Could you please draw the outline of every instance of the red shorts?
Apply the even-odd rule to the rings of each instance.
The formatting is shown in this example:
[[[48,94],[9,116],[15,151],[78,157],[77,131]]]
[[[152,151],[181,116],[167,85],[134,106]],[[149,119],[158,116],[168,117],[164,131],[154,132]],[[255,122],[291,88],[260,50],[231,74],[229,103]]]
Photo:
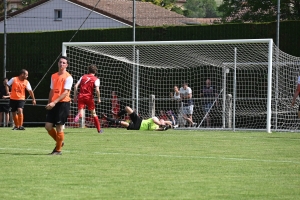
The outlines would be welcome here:
[[[95,108],[95,104],[93,99],[79,99],[77,100],[78,106],[78,110],[86,108],[84,107],[87,106],[88,108],[88,110],[94,110]]]

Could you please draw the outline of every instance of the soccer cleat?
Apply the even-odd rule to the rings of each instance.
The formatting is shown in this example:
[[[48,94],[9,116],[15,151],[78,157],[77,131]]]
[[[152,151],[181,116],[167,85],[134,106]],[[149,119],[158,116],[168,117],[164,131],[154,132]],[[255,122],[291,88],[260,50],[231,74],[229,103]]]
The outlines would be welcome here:
[[[197,125],[197,123],[193,123],[192,127],[196,127]]]
[[[118,117],[122,117],[121,116],[126,114],[127,112],[125,109],[120,111],[119,111],[117,115]]]
[[[105,132],[101,129],[102,130],[98,131],[99,134],[103,134],[101,133]]]
[[[49,155],[62,155],[62,152],[60,151],[54,151]]]
[[[79,121],[79,113],[78,113],[75,118],[74,121],[76,123],[80,122]]]
[[[172,127],[174,128],[178,128],[178,124],[177,124]]]
[[[55,147],[52,152],[52,153],[49,154],[51,154],[54,152],[56,152],[56,145]],[[64,146],[64,142],[62,142],[62,148]]]
[[[24,130],[26,129],[22,126],[21,126],[16,130]]]
[[[17,127],[13,127],[12,131],[13,130],[19,130],[19,128]]]

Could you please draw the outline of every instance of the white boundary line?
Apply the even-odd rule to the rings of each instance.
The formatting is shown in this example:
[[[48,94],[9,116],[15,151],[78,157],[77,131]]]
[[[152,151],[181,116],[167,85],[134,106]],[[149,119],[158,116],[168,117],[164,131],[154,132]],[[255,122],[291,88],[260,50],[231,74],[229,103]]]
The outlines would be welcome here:
[[[124,153],[120,153],[100,152],[92,152],[93,154],[104,155],[114,155],[133,156],[137,156],[152,157],[156,157],[175,158],[188,158],[207,159],[225,160],[240,161],[252,161],[259,162],[278,163],[283,163],[300,164],[300,160],[298,163],[298,161],[278,160],[267,160],[261,159],[241,158],[224,157],[206,156],[188,156],[174,155],[154,154],[138,154]],[[50,152],[51,150],[30,149],[15,148],[0,148],[0,150],[10,150],[25,151],[44,152]],[[82,152],[80,151],[73,151],[65,150],[62,152]]]

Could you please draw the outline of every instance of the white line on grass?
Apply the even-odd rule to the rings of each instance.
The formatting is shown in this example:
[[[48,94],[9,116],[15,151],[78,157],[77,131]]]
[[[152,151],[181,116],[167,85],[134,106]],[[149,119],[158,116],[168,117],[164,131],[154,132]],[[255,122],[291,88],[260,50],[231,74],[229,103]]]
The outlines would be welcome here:
[[[280,160],[267,160],[261,159],[241,158],[222,157],[206,156],[190,156],[172,155],[152,154],[137,154],[127,153],[99,152],[92,152],[93,154],[110,155],[116,155],[133,156],[137,156],[156,157],[177,158],[188,158],[207,159],[217,159],[226,160],[243,161],[247,161],[264,162],[283,163],[289,163],[296,164],[300,164],[300,162],[296,161]],[[26,151],[33,151],[38,152],[45,151],[49,152],[49,150],[32,149],[12,148],[0,148],[0,150],[7,150]],[[73,153],[74,152],[78,153],[80,151],[74,151],[64,150],[63,152]]]

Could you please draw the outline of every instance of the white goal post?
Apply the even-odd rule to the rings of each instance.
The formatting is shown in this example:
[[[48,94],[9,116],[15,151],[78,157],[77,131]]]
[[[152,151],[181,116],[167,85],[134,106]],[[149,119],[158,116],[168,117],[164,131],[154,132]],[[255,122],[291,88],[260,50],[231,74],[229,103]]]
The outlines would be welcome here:
[[[145,118],[155,115],[159,116],[166,112],[172,110],[181,128],[196,129],[247,130],[265,130],[269,133],[273,131],[297,131],[299,122],[297,117],[298,105],[291,107],[291,102],[299,74],[300,58],[289,55],[279,50],[271,39],[246,39],[244,40],[210,40],[188,41],[158,41],[136,42],[68,42],[62,44],[62,55],[68,56],[70,60],[68,71],[72,74],[75,84],[83,74],[87,73],[87,66],[94,64],[98,67],[97,75],[100,80],[101,104],[97,106],[97,114],[104,113],[110,114],[113,108],[112,91],[118,98],[118,102],[122,108],[127,105],[133,107],[139,115]],[[181,104],[170,96],[175,86],[181,87],[184,82],[192,89],[192,97],[194,105],[193,114],[193,121],[197,123],[197,127],[192,128],[182,119]],[[203,91],[207,79],[210,79],[215,96],[208,98],[203,96]],[[73,116],[77,113],[76,104],[72,105]]]

